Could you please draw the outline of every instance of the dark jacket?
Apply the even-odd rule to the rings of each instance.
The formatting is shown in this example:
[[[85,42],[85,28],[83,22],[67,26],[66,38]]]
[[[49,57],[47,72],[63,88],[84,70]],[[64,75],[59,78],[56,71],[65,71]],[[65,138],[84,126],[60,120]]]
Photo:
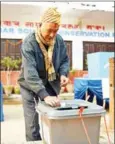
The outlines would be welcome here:
[[[27,89],[32,91],[42,99],[44,99],[45,96],[49,95],[46,90],[45,87],[45,86],[48,81],[47,77],[47,73],[45,69],[44,57],[38,43],[37,42],[35,38],[35,33],[33,32],[34,33],[30,33],[25,39],[22,44],[21,50],[22,60],[22,66],[20,75],[18,81],[19,85],[24,87]],[[66,47],[62,38],[59,34],[57,34],[56,39],[56,41],[54,47],[53,58],[53,62],[55,70],[57,77],[55,81],[49,82],[52,87],[56,93],[58,95],[60,91],[60,76],[63,75],[67,76],[69,71],[69,60],[67,54]]]

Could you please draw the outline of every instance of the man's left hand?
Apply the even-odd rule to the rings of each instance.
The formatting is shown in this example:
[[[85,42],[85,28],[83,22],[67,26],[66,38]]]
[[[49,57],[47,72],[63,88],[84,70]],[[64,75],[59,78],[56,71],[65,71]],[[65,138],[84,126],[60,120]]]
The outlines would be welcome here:
[[[62,87],[66,86],[69,80],[66,76],[62,75],[60,78],[60,82],[61,86]]]

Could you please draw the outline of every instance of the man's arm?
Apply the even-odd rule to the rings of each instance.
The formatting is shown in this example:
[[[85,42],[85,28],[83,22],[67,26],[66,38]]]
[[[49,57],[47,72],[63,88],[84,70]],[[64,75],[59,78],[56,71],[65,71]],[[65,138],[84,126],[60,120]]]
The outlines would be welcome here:
[[[34,49],[31,43],[29,42],[24,42],[22,45],[21,51],[22,57],[22,63],[24,67],[24,76],[25,80],[29,86],[31,90],[37,94],[41,99],[43,99],[47,96],[49,95],[45,89],[45,88],[41,79],[40,78],[36,69],[36,65],[37,65],[35,60],[34,53]]]

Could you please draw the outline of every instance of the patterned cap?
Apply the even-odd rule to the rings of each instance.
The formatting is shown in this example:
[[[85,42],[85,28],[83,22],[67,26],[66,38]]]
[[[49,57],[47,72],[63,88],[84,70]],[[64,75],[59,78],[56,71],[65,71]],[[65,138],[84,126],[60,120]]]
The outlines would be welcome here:
[[[47,22],[51,23],[55,23],[60,25],[61,19],[61,15],[57,10],[57,8],[48,8],[44,13],[42,17],[41,18],[41,23],[47,23]]]

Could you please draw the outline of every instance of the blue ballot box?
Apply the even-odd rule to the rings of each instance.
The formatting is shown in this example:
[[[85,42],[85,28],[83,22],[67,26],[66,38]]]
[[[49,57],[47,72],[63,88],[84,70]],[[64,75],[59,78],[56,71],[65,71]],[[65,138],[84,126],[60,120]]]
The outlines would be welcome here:
[[[114,52],[95,52],[97,53],[93,53],[87,54],[88,70],[88,74],[89,78],[108,78],[109,76],[109,59],[113,57],[114,57]]]
[[[3,90],[1,82],[0,83],[0,121],[4,121],[3,106]]]

